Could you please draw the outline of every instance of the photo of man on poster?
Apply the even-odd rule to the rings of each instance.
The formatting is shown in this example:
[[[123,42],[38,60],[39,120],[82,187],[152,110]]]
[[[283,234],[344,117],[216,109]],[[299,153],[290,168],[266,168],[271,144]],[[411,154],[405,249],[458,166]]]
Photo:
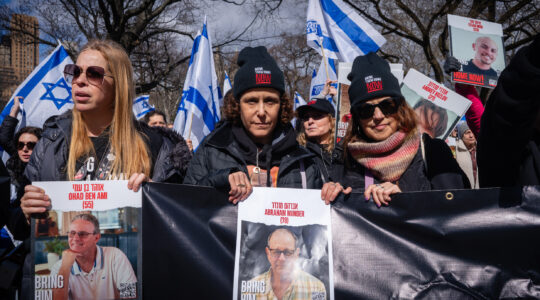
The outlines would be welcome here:
[[[462,71],[464,72],[476,74],[480,74],[493,77],[497,77],[498,75],[496,71],[491,66],[495,61],[497,57],[498,51],[498,47],[496,43],[490,37],[486,36],[478,37],[472,45],[472,49],[474,52],[474,57],[468,61],[468,64],[462,66]]]
[[[277,228],[268,235],[265,251],[270,267],[268,271],[251,279],[247,284],[258,287],[255,299],[327,299],[325,285],[321,281],[310,274],[300,269],[297,265],[300,249],[297,238],[294,233],[285,228]]]
[[[101,237],[99,223],[96,217],[90,214],[78,214],[72,220],[69,227],[68,236],[69,249],[63,251],[61,260],[56,263],[51,269],[51,275],[61,277],[63,281],[62,287],[53,290],[53,299],[117,299],[136,298],[136,277],[132,267],[126,255],[119,249],[115,247],[103,247],[96,245]]]

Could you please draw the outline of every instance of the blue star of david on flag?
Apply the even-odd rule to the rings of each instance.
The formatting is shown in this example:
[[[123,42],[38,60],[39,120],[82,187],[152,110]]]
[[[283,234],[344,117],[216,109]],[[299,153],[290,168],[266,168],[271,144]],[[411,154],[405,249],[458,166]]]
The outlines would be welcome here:
[[[43,85],[47,91],[41,96],[40,100],[49,100],[53,102],[57,108],[57,109],[61,109],[65,104],[73,103],[71,100],[71,89],[68,85],[64,78],[62,76],[56,83],[52,83],[42,82]],[[54,90],[57,88],[67,91],[67,96],[63,98],[57,98],[54,93]],[[58,94],[66,94],[61,90],[56,93]]]

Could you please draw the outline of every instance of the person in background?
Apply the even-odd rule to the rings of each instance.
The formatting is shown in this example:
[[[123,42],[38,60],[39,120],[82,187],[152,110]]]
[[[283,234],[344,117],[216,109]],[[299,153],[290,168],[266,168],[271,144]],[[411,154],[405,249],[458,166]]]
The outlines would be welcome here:
[[[502,72],[497,85],[488,99],[481,122],[477,156],[478,162],[480,187],[492,187],[534,185],[540,185],[540,43],[540,35],[536,35],[532,43],[520,49]]]
[[[300,121],[300,125],[297,129],[298,133],[297,139],[298,143],[309,151],[316,155],[316,161],[322,173],[324,182],[331,181],[336,177],[333,172],[335,168],[342,165],[343,148],[339,145],[335,145],[334,139],[335,137],[335,110],[332,104],[327,99],[319,99],[311,101],[307,104],[297,108],[297,114]]]
[[[477,139],[480,131],[480,122],[482,116],[484,112],[484,106],[477,91],[475,86],[459,83],[455,83],[455,92],[471,101],[471,105],[466,113],[466,120],[469,127],[475,136]],[[450,75],[453,72],[457,72],[461,69],[461,65],[457,59],[453,56],[449,56],[446,60],[443,67],[445,72]]]
[[[153,110],[144,115],[144,121],[148,126],[153,127],[159,126],[160,127],[165,127],[167,126],[166,115],[162,112],[158,110]]]
[[[328,203],[344,190],[339,183],[328,183],[323,186],[319,169],[313,159],[314,155],[301,148],[296,141],[296,134],[290,122],[293,116],[292,101],[285,94],[285,85],[283,73],[265,47],[245,47],[238,56],[239,69],[235,75],[233,91],[224,101],[224,123],[219,126],[205,139],[196,152],[189,166],[184,184],[191,184],[209,186],[228,191],[229,201],[235,204],[245,199],[251,194],[253,186],[322,189],[321,197]]]
[[[346,171],[342,181],[343,185],[363,190],[366,201],[373,200],[377,206],[388,205],[392,194],[408,191],[419,191],[437,189],[461,189],[469,186],[466,176],[460,168],[447,145],[444,141],[432,138],[427,134],[421,134],[418,129],[415,112],[409,107],[401,93],[397,79],[391,74],[389,64],[375,53],[370,53],[355,59],[348,78],[351,82],[349,90],[352,117],[344,141]]]
[[[476,156],[476,139],[473,133],[469,128],[466,122],[461,121],[457,126],[458,137],[456,145],[456,159],[458,163],[461,168],[466,174],[472,188],[477,189],[479,188],[478,173],[477,161]]]
[[[17,116],[20,110],[20,101],[24,99],[19,96],[14,98],[12,107],[9,114],[5,117],[0,126],[0,146],[11,156],[5,163],[11,178],[11,202],[17,206],[20,204],[18,201],[24,192],[23,177],[23,173],[29,161],[35,146],[41,137],[42,129],[37,127],[30,126],[24,127],[15,133],[18,122]]]

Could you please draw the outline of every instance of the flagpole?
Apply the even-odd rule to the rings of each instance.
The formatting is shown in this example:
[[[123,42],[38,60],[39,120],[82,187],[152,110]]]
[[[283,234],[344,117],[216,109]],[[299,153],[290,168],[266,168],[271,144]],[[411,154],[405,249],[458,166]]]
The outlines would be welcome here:
[[[190,122],[189,126],[188,137],[187,139],[191,139],[191,135],[193,120],[193,110],[191,110],[190,117]]]
[[[328,81],[330,77],[329,76],[328,67],[326,58],[324,49],[323,44],[321,39],[319,39],[320,46],[323,58],[325,68],[326,76],[326,77]]]

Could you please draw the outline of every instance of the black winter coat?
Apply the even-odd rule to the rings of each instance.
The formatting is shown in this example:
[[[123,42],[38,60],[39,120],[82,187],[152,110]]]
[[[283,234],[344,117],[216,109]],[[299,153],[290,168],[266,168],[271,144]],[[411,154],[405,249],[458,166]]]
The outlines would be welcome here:
[[[470,188],[470,184],[466,176],[454,158],[451,151],[444,141],[431,138],[428,134],[423,134],[422,137],[424,144],[424,154],[422,154],[422,147],[419,147],[418,151],[410,164],[397,183],[402,192],[454,189],[459,189]],[[358,192],[365,189],[365,168],[357,162],[349,155],[347,159],[345,175],[342,181],[342,185],[353,187],[353,191]],[[375,178],[373,183],[382,183]]]
[[[480,187],[520,186],[525,185],[540,185],[540,127],[539,123],[540,103],[540,35],[537,35],[534,42],[530,45],[519,50],[499,78],[497,86],[490,95],[482,118],[478,145],[477,156]]]
[[[343,147],[339,144],[336,145],[331,153],[326,151],[318,144],[314,143],[308,140],[305,147],[307,150],[315,155],[314,159],[318,166],[322,175],[323,182],[333,181],[337,181],[340,177],[343,172]]]
[[[188,168],[187,174],[183,184],[210,186],[226,191],[230,190],[228,175],[237,171],[242,171],[248,174],[247,165],[245,160],[239,149],[239,146],[232,133],[232,124],[227,122],[220,127],[214,130],[203,142],[198,148]],[[321,174],[317,166],[313,160],[314,155],[297,145],[293,150],[281,159],[277,180],[277,187],[302,188],[302,178],[300,172],[300,162],[303,162],[306,178],[307,188],[312,189],[320,189],[322,186]],[[294,135],[292,128],[286,132]]]
[[[11,156],[17,153],[17,149],[14,147],[13,140],[16,128],[18,123],[18,119],[10,116],[6,115],[0,126],[0,146]]]
[[[72,116],[70,110],[62,115],[49,118],[44,125],[44,131],[42,137],[34,149],[32,156],[25,171],[25,176],[31,181],[48,181],[67,180],[67,175],[64,170],[67,162],[71,131]],[[183,138],[167,129],[155,127],[150,127],[141,122],[137,122],[136,126],[138,130],[142,135],[150,150],[152,155],[152,166],[151,177],[153,181],[160,182],[176,182],[180,183],[187,167],[191,154]]]

